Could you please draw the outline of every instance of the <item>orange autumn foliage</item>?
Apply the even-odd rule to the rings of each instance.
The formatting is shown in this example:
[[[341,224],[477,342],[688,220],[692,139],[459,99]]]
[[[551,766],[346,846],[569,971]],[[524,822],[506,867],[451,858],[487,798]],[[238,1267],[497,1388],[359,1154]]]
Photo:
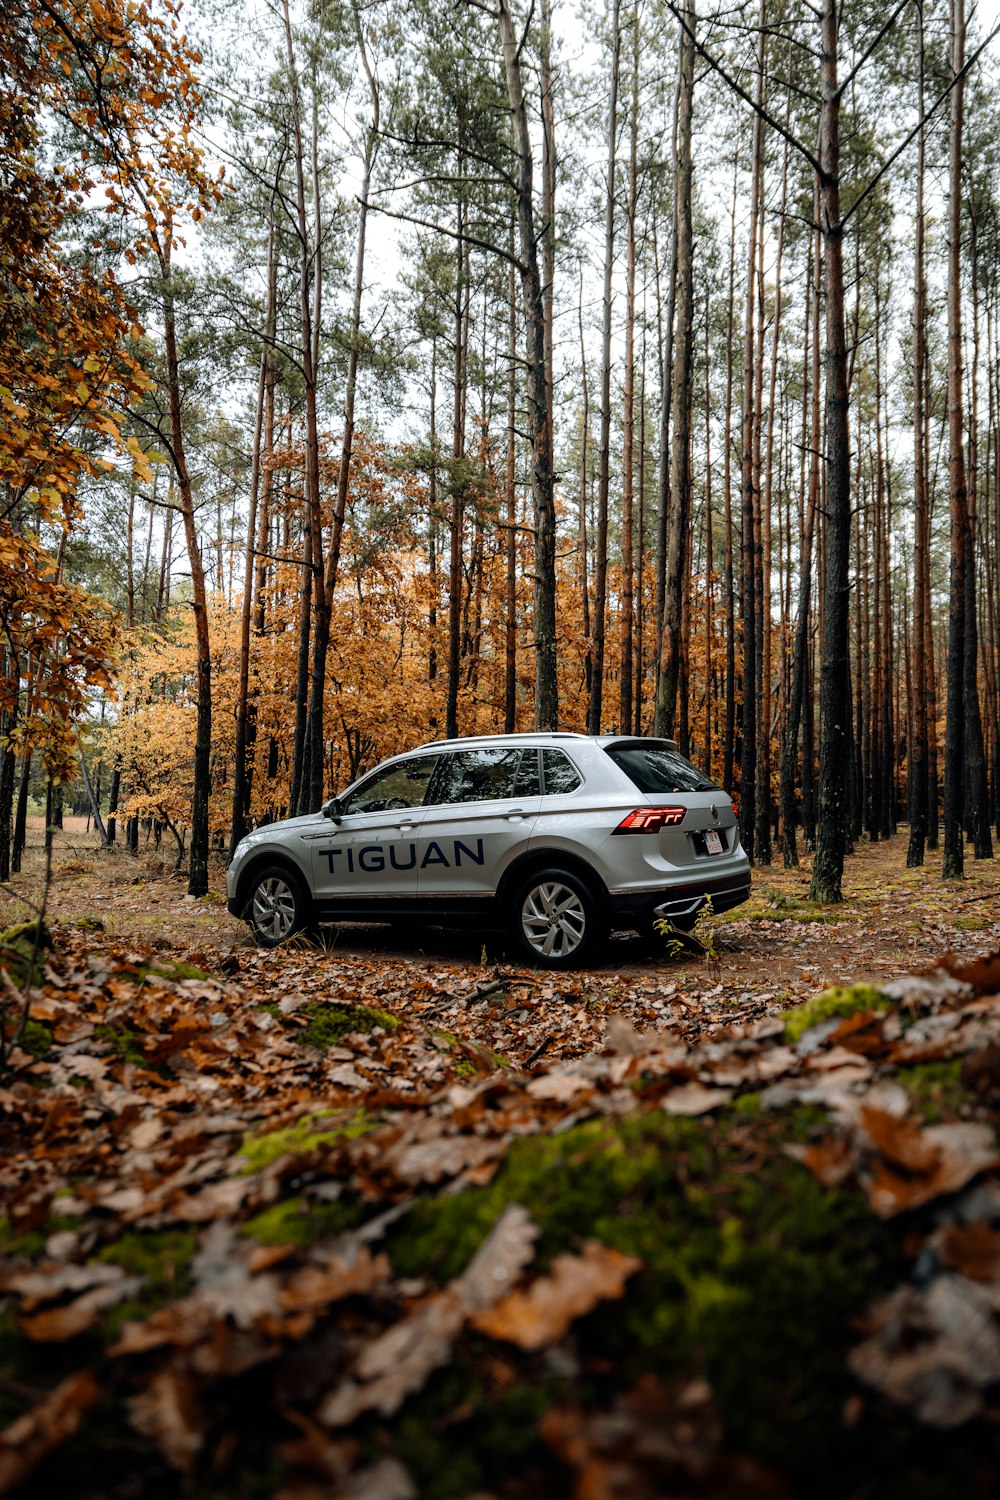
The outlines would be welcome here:
[[[149,218],[172,207],[197,213],[212,193],[191,134],[198,102],[191,51],[176,30],[176,7],[168,0],[9,0],[0,13],[0,364],[0,622],[5,640],[0,685],[4,746],[43,744],[51,771],[66,774],[71,757],[72,727],[83,707],[86,685],[105,687],[114,634],[107,608],[59,582],[59,566],[48,553],[81,517],[81,492],[104,472],[122,465],[144,479],[149,473],[140,443],[124,429],[123,416],[148,386],[134,346],[142,331],[114,268],[120,257],[132,263],[148,249]],[[58,160],[45,134],[59,131]],[[106,212],[106,230],[94,217]]]
[[[433,574],[427,544],[430,502],[427,481],[406,455],[359,435],[353,462],[342,559],[334,602],[326,690],[326,791],[338,790],[381,759],[444,735],[447,685],[448,620],[446,535],[439,515]],[[184,832],[191,803],[197,684],[193,620],[184,602],[163,622],[134,635],[120,681],[123,707],[104,756],[121,755],[125,815],[149,816]],[[252,820],[259,822],[286,815],[295,728],[295,691],[300,605],[303,452],[294,442],[276,452],[269,462],[272,540],[263,593],[255,598],[255,627],[251,642],[249,693],[254,725],[249,753]],[[483,447],[479,480],[466,489],[458,726],[461,734],[494,733],[505,725],[506,534],[501,474],[488,447]],[[211,827],[220,846],[229,828],[236,734],[241,599],[216,596],[211,609],[213,700]],[[559,670],[563,728],[583,729],[587,706],[586,649],[575,554],[567,549],[559,563]],[[722,694],[706,689],[704,581],[694,580],[691,605],[691,723],[694,752],[701,759],[707,715],[712,714],[713,773],[722,773]],[[517,730],[533,728],[534,663],[531,652],[531,536],[526,526],[517,533]],[[618,574],[611,569],[606,701],[616,705],[621,648],[617,606]],[[321,473],[328,498],[336,491],[336,445],[326,440]],[[716,603],[712,617],[714,677],[723,662],[723,616]],[[650,621],[656,581],[651,563],[642,576],[643,610]],[[649,733],[653,691],[652,662],[646,662],[643,730]],[[328,536],[333,512],[328,503],[324,520]],[[648,624],[647,653],[655,633]]]

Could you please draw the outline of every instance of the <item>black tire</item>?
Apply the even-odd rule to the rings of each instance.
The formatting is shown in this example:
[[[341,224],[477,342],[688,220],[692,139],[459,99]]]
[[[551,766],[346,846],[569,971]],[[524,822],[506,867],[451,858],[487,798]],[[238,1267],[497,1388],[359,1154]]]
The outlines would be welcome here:
[[[254,873],[247,887],[245,905],[246,919],[258,944],[269,948],[278,946],[303,928],[310,918],[309,903],[300,879],[285,865],[273,864],[262,867]]]
[[[607,936],[607,920],[591,890],[581,878],[565,869],[553,867],[538,870],[515,886],[508,914],[510,936],[518,957],[529,965],[555,969],[570,969],[586,963]]]

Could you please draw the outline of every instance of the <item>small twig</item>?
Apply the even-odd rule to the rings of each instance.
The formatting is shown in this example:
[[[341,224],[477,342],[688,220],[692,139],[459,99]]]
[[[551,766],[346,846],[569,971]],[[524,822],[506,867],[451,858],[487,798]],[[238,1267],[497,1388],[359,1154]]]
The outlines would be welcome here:
[[[530,1066],[541,1057],[555,1038],[555,1033],[549,1033],[525,1060],[523,1065],[524,1069]]]

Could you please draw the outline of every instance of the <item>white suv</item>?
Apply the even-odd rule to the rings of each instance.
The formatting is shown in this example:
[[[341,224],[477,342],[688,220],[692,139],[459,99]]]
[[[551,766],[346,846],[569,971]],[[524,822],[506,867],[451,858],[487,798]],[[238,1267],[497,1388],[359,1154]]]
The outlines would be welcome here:
[[[540,732],[433,742],[381,764],[315,813],[264,826],[238,844],[226,875],[229,911],[248,922],[261,945],[273,946],[310,923],[326,920],[390,921],[403,916],[433,923],[507,930],[521,959],[554,969],[584,963],[612,928],[650,931],[657,915],[689,927],[707,901],[717,913],[748,899],[751,869],[740,843],[736,809],[728,797],[664,739]]]

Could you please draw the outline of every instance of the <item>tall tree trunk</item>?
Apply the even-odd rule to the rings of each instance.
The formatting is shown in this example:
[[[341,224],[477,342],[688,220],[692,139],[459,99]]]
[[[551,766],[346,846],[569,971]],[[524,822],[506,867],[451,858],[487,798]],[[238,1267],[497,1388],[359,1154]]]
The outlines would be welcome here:
[[[914,553],[912,678],[913,686],[908,787],[909,838],[906,864],[912,868],[924,864],[928,817],[928,720],[926,655],[923,646],[929,602],[929,529],[925,426],[926,305],[924,184],[925,168],[925,129],[924,125],[925,59],[923,8],[917,7],[919,46],[917,166],[916,190],[913,333],[914,467]]]
[[[588,542],[587,527],[588,505],[588,463],[590,410],[589,399],[589,386],[583,318],[583,272],[581,266],[578,307],[578,324],[580,347],[582,403],[578,511],[579,580],[581,606],[582,633],[586,644],[584,659],[585,685],[589,703],[593,674],[593,645],[591,637],[591,623],[588,566]]]
[[[241,626],[236,707],[236,727],[230,841],[230,857],[248,830],[249,802],[249,782],[247,766],[248,745],[250,651],[259,502],[266,402],[272,359],[277,287],[277,265],[274,243],[273,201],[269,209],[267,302],[263,346],[260,359],[257,403],[252,456],[244,567],[244,585],[241,609]]]
[[[465,445],[464,396],[466,336],[465,299],[466,295],[464,230],[465,222],[464,197],[460,188],[457,212],[453,355],[452,463],[450,467],[451,507],[449,522],[448,655],[448,675],[446,709],[446,736],[453,739],[458,733],[458,698],[460,674],[462,587],[462,541],[464,526],[464,487],[459,460],[464,457]],[[463,158],[460,150],[458,175],[461,179]]]
[[[772,858],[771,828],[772,824],[771,769],[772,675],[771,586],[772,550],[771,524],[774,472],[777,383],[782,320],[782,271],[788,187],[788,147],[786,142],[782,173],[782,190],[775,269],[774,307],[769,385],[766,451],[760,508],[761,520],[761,632],[762,648],[760,665],[761,705],[756,794],[756,826],[755,844],[758,862],[770,865]]]
[[[163,316],[163,333],[166,362],[166,392],[169,416],[171,454],[188,558],[191,584],[191,605],[194,616],[197,664],[197,712],[194,754],[188,894],[198,897],[207,893],[208,885],[209,819],[211,784],[210,768],[212,711],[211,653],[206,585],[195,517],[193,490],[187,463],[182,414],[179,353],[177,343],[175,306],[171,269],[172,222],[167,221],[159,254]]]
[[[601,734],[606,625],[609,486],[610,482],[612,292],[615,226],[615,198],[621,32],[620,19],[621,0],[612,0],[611,35],[612,58],[608,123],[608,146],[605,217],[601,384],[601,419],[598,482],[598,511],[594,578],[593,631],[593,669],[587,728],[591,734]]]
[[[319,224],[314,226],[317,238],[314,263],[306,205],[305,161],[300,93],[288,0],[282,0],[286,52],[291,94],[295,173],[295,225],[299,248],[300,360],[305,402],[305,469],[304,538],[296,684],[296,710],[289,812],[294,815],[314,810],[310,788],[309,702],[310,635],[313,621],[323,617],[321,512],[316,357],[317,350],[312,279],[314,274],[319,282]]]
[[[528,425],[532,454],[532,491],[535,533],[534,629],[536,658],[535,724],[538,729],[558,729],[558,687],[556,649],[555,523],[552,430],[548,418],[549,403],[544,330],[544,300],[538,261],[538,243],[534,223],[532,151],[515,30],[507,0],[498,0],[497,12],[512,119],[513,135],[518,167],[517,202],[523,305],[527,331],[527,389]]]
[[[692,403],[693,304],[692,146],[696,0],[686,0],[679,42],[680,49],[674,209],[676,282],[676,326],[671,391],[672,434],[670,460],[670,500],[667,523],[665,591],[661,631],[653,734],[673,736],[681,662],[683,599],[688,560],[686,555],[691,509],[691,425]]]
[[[781,783],[783,856],[786,868],[799,865],[795,826],[795,767],[800,723],[807,707],[808,681],[809,632],[812,580],[812,549],[815,519],[820,487],[821,410],[820,405],[820,291],[821,267],[820,241],[817,233],[809,286],[812,348],[809,383],[810,399],[810,419],[806,434],[809,453],[809,475],[799,565],[799,594],[796,619],[789,704],[783,745]],[[806,781],[806,762],[811,773],[811,735],[803,750],[803,788]]]
[[[743,846],[751,862],[754,858],[756,765],[757,757],[756,687],[757,681],[755,583],[755,553],[754,438],[757,415],[755,408],[755,322],[758,239],[758,219],[763,146],[763,128],[760,113],[755,111],[753,122],[750,227],[744,339],[742,416],[741,425],[742,569],[741,587],[743,631],[743,695],[740,823]],[[762,0],[759,16],[756,85],[758,106],[762,106],[764,86],[765,12]]]
[[[945,763],[944,774],[944,879],[961,878],[964,869],[963,814],[967,720],[966,707],[967,581],[969,517],[964,445],[961,279],[962,144],[965,83],[959,76],[964,66],[965,26],[964,0],[950,0],[950,68],[955,82],[950,95],[948,247],[947,292],[948,332],[947,380],[950,513],[950,574]]]
[[[632,19],[633,43],[629,136],[630,140],[627,209],[626,319],[623,430],[622,528],[622,566],[621,570],[619,731],[628,734],[632,717],[632,684],[634,604],[634,438],[635,348],[637,172],[640,38],[638,8]]]
[[[979,296],[979,247],[976,218],[971,214],[972,222],[970,279],[973,320],[973,347],[970,377],[969,472],[969,518],[965,542],[966,623],[965,680],[967,797],[966,812],[976,859],[992,858],[988,782],[979,690],[979,641],[977,573],[977,550],[979,533],[977,476],[978,468]]]
[[[513,733],[516,728],[517,535],[516,528],[516,378],[517,356],[517,316],[515,268],[512,260],[509,269],[508,297],[509,309],[507,398],[506,488],[507,492],[505,659],[505,732]]]
[[[838,36],[839,14],[837,0],[822,0],[821,103],[819,144],[821,225],[824,242],[826,313],[826,514],[823,589],[818,836],[810,889],[811,899],[822,902],[840,901],[847,833],[847,772],[850,699],[848,630],[849,610],[849,566],[851,523],[848,368],[844,312],[843,239],[839,185],[839,139]]]
[[[736,733],[736,635],[732,501],[732,403],[734,380],[734,361],[733,340],[735,316],[736,214],[738,175],[738,150],[734,150],[733,187],[730,217],[730,242],[726,332],[726,387],[724,417],[724,446],[723,465],[725,551],[723,585],[726,615],[725,706],[725,728],[723,752],[723,786],[729,791],[733,785]]]
[[[340,558],[350,479],[355,423],[355,409],[366,248],[366,233],[372,172],[380,138],[380,97],[378,83],[370,62],[362,25],[359,0],[351,0],[358,49],[367,81],[372,111],[371,122],[365,132],[362,181],[359,201],[353,296],[348,349],[342,441],[331,538],[322,579],[322,608],[317,610],[314,637],[308,740],[310,748],[308,775],[308,806],[315,808],[322,804],[324,791],[324,707],[327,660],[333,604]],[[318,242],[320,230],[318,187],[318,171],[314,171],[316,191],[316,230]],[[320,318],[316,317],[317,338]],[[317,269],[317,293],[320,283]]]

